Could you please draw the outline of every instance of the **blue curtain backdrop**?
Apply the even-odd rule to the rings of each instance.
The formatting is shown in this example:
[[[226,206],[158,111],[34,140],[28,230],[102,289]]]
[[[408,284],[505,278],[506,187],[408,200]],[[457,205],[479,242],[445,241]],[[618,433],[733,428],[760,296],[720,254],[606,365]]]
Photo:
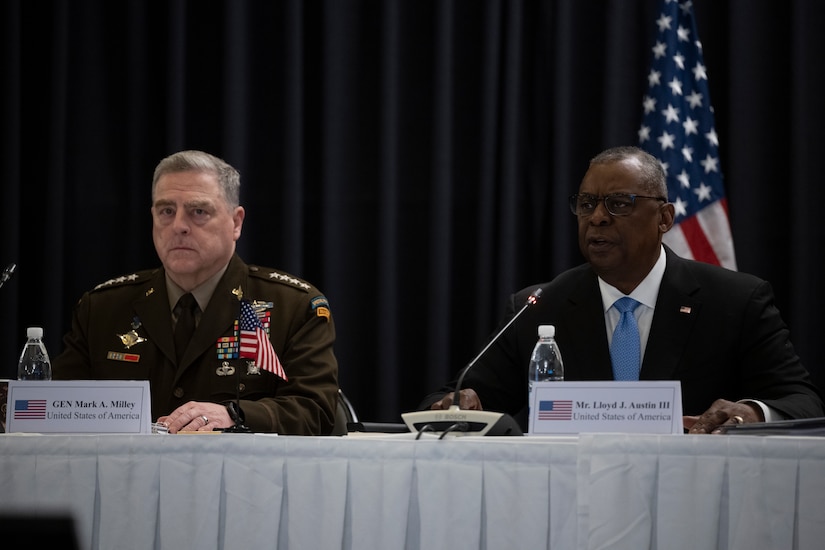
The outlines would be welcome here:
[[[82,292],[109,278],[159,264],[151,242],[150,179],[157,160],[180,149],[200,148],[224,158],[242,171],[242,200],[248,213],[238,250],[246,261],[281,268],[315,283],[328,295],[337,324],[341,384],[365,420],[393,421],[470,360],[494,330],[506,296],[515,289],[548,279],[581,261],[566,197],[576,189],[591,156],[608,146],[636,143],[657,12],[656,0],[363,0],[199,1],[7,0],[1,3],[2,182],[0,264],[18,263],[18,273],[0,290],[1,374],[13,378],[27,325],[43,325],[50,353],[58,355],[73,305]],[[825,384],[825,352],[820,344],[825,291],[814,266],[821,263],[825,231],[817,218],[825,201],[820,172],[825,114],[818,84],[825,80],[824,3],[811,1],[695,0],[698,31],[703,42],[739,269],[771,280],[798,351],[821,386]]]

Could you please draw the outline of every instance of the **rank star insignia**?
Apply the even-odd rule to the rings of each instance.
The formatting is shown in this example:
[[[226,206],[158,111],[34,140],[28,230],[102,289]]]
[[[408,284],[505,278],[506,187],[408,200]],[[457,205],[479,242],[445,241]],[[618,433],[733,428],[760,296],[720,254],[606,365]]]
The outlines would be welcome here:
[[[129,274],[131,275],[121,276],[116,278],[110,279],[96,286],[95,289],[98,289],[107,286],[109,286],[129,281],[137,280],[138,276],[137,274]]]
[[[311,286],[293,277],[283,274],[275,272],[271,272],[269,275],[269,278],[278,280],[288,282],[294,285],[308,290]]]
[[[134,329],[124,334],[117,335],[125,347],[128,349],[137,344],[147,341],[146,339],[138,335],[138,333]]]

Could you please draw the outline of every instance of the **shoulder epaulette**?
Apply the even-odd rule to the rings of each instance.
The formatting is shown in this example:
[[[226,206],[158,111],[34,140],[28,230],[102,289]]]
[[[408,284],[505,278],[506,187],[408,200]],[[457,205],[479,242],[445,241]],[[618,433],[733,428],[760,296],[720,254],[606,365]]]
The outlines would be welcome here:
[[[99,284],[92,289],[92,291],[96,291],[104,289],[136,284],[144,282],[149,279],[155,270],[151,270],[147,271],[143,271],[113,278]]]
[[[312,288],[310,284],[289,274],[258,266],[250,265],[249,268],[250,276],[271,281],[285,284],[308,292]]]

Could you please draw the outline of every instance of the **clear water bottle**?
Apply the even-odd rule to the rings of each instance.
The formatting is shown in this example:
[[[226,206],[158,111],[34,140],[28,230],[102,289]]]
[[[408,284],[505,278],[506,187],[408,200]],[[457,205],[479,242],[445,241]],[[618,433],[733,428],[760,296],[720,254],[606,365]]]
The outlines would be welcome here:
[[[48,353],[42,340],[44,330],[40,327],[29,327],[27,330],[27,341],[22,351],[18,365],[18,380],[52,380],[52,369]]]
[[[564,369],[561,353],[555,338],[555,327],[551,325],[539,325],[538,330],[538,340],[532,352],[528,372],[528,407],[532,402],[532,391],[534,382],[555,381],[564,381]]]

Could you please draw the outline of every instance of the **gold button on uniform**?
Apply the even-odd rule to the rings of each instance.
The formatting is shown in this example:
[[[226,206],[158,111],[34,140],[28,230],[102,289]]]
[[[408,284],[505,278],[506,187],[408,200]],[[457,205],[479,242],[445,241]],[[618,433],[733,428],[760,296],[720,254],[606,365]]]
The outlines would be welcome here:
[[[177,387],[173,392],[173,395],[177,398],[181,398],[183,397],[185,392],[184,391],[181,387]]]

